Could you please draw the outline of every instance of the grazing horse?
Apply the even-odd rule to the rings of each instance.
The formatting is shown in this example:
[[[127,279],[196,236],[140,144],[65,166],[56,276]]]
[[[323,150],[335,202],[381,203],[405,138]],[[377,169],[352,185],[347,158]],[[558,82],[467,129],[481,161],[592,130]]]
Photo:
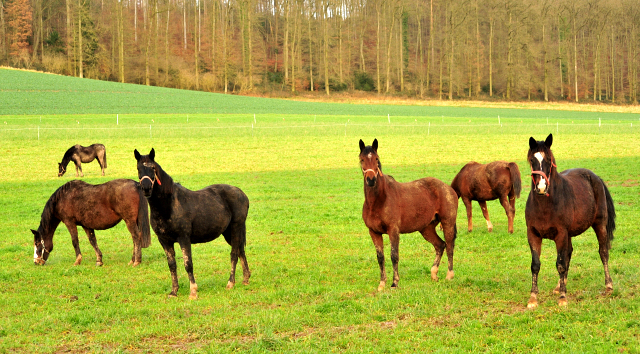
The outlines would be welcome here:
[[[63,185],[54,192],[45,205],[38,230],[31,230],[34,235],[34,263],[44,265],[53,249],[53,235],[60,222],[64,223],[71,235],[76,255],[75,265],[81,265],[82,256],[79,246],[77,225],[82,226],[86,233],[90,242],[96,253],[98,266],[102,265],[102,254],[97,244],[94,230],[103,230],[111,228],[124,219],[127,227],[132,236],[134,246],[132,258],[128,265],[137,266],[141,261],[141,249],[150,246],[150,232],[147,202],[142,193],[137,182],[125,179],[117,179],[106,183],[97,185],[92,185],[79,180],[73,180]]]
[[[380,282],[377,291],[382,291],[385,287],[387,278],[384,265],[384,255],[382,234],[388,234],[391,246],[391,259],[393,264],[394,274],[392,288],[397,288],[399,280],[398,266],[399,256],[399,234],[404,233],[420,232],[424,238],[434,246],[436,254],[435,260],[431,269],[431,278],[436,281],[438,269],[445,247],[449,264],[446,279],[454,278],[453,263],[454,244],[457,232],[456,223],[458,200],[454,190],[450,186],[435,178],[425,178],[407,183],[396,182],[394,178],[382,173],[378,152],[378,142],[375,138],[371,146],[366,146],[361,139],[359,143],[360,151],[359,160],[364,179],[364,192],[365,198],[362,215],[376,249],[380,272]],[[446,242],[441,239],[436,232],[436,226],[442,222]]]
[[[613,200],[604,182],[590,170],[580,168],[565,170],[559,174],[551,148],[553,138],[551,134],[543,141],[536,141],[532,136],[529,141],[528,161],[531,167],[532,185],[526,205],[525,213],[527,228],[527,235],[532,257],[531,269],[532,273],[532,289],[527,308],[534,308],[538,306],[537,297],[538,292],[537,281],[540,264],[541,244],[543,238],[554,240],[557,251],[556,265],[559,275],[559,282],[553,293],[560,293],[558,305],[567,306],[566,291],[567,276],[573,250],[571,238],[581,234],[591,226],[595,232],[599,245],[599,254],[604,267],[606,291],[611,291],[613,287],[608,265],[609,251],[615,228],[615,213]]]
[[[243,284],[248,285],[250,273],[245,254],[246,234],[246,222],[249,206],[249,200],[245,193],[237,187],[224,184],[212,185],[198,191],[189,190],[174,181],[155,160],[155,152],[152,148],[149,155],[140,155],[138,151],[134,151],[140,183],[151,209],[151,225],[166,254],[172,280],[172,289],[169,297],[175,297],[179,288],[176,267],[174,244],[178,242],[183,254],[184,265],[190,281],[190,299],[197,299],[197,285],[194,278],[191,251],[191,244],[209,242],[223,235],[226,241],[231,247],[231,271],[227,286],[228,290],[234,286],[236,265],[240,257],[243,270]]]
[[[464,166],[451,183],[451,186],[455,191],[459,198],[461,197],[466,208],[468,221],[468,232],[472,232],[472,206],[471,202],[474,200],[478,201],[486,221],[489,233],[493,230],[493,226],[490,220],[488,211],[486,201],[498,199],[505,210],[508,218],[508,229],[509,233],[513,233],[513,225],[515,214],[515,199],[520,197],[521,187],[521,181],[520,172],[517,165],[512,162],[500,161],[496,161],[488,164],[480,164],[476,162],[470,162]]]
[[[106,175],[104,171],[107,166],[105,145],[101,144],[93,144],[87,147],[79,145],[73,146],[66,151],[64,155],[61,163],[59,163],[59,169],[58,178],[64,175],[70,161],[75,162],[76,172],[76,177],[78,177],[78,170],[83,178],[84,176],[81,166],[81,163],[89,163],[96,158],[101,168],[102,176]]]

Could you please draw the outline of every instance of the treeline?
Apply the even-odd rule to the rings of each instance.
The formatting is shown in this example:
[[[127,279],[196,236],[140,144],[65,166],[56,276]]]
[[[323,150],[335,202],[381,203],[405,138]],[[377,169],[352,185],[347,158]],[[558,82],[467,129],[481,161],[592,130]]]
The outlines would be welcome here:
[[[84,77],[152,85],[221,92],[283,92],[356,90],[445,99],[494,97],[508,99],[599,101],[622,103],[638,103],[640,51],[640,6],[637,0],[231,0],[0,0],[0,61],[4,64]]]

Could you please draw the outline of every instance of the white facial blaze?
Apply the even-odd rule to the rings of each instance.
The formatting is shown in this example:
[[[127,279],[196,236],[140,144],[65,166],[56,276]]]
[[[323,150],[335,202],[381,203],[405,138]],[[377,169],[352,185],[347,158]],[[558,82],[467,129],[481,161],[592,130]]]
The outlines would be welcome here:
[[[34,263],[35,261],[38,257],[37,256],[37,248],[34,244]]]
[[[372,153],[370,153],[366,156],[370,159],[372,159]]]
[[[547,187],[546,183],[546,181],[541,175],[537,186],[539,193],[545,193]],[[542,168],[542,162],[544,158],[544,153],[542,152],[538,152],[534,154],[534,156],[539,162],[541,170]]]

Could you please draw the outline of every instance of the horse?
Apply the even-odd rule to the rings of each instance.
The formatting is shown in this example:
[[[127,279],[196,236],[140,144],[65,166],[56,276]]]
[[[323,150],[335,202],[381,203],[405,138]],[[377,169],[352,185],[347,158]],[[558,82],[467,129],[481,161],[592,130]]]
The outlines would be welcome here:
[[[363,207],[362,216],[376,249],[378,263],[380,268],[380,280],[378,291],[385,289],[387,278],[384,265],[383,233],[388,234],[391,246],[391,256],[394,272],[392,288],[397,288],[399,280],[398,266],[399,256],[399,235],[417,231],[434,246],[436,255],[431,271],[431,278],[436,282],[438,269],[443,252],[446,249],[449,264],[446,279],[454,279],[453,258],[455,240],[457,233],[456,221],[458,205],[458,199],[454,190],[448,185],[438,179],[429,177],[406,183],[399,183],[393,177],[383,174],[378,154],[378,140],[374,139],[373,144],[367,147],[361,139],[359,143],[360,151],[359,157],[361,170],[364,178],[364,191],[365,199]],[[436,232],[436,226],[442,222],[446,242],[441,239]]]
[[[514,162],[498,161],[492,162],[488,164],[482,164],[472,161],[465,165],[455,177],[451,184],[458,197],[461,198],[466,208],[468,221],[468,232],[472,232],[472,207],[471,203],[473,200],[478,201],[481,208],[488,227],[488,231],[492,232],[493,226],[490,220],[488,211],[486,201],[498,199],[505,210],[508,218],[508,232],[513,233],[513,225],[515,214],[515,199],[520,197],[521,187],[521,180],[519,168]]]
[[[613,233],[616,227],[615,222],[616,215],[612,198],[607,187],[601,178],[588,169],[579,168],[566,170],[559,174],[551,148],[553,140],[552,134],[549,134],[545,141],[536,141],[532,136],[529,141],[528,161],[531,168],[532,185],[526,205],[525,214],[527,229],[527,235],[532,257],[531,267],[532,277],[532,286],[527,308],[534,308],[538,306],[537,297],[538,292],[537,279],[541,264],[540,259],[542,238],[554,240],[557,252],[556,268],[559,274],[559,280],[554,292],[561,294],[557,303],[561,306],[567,306],[566,290],[567,276],[573,250],[571,238],[581,234],[591,227],[595,232],[599,245],[599,255],[604,267],[606,292],[612,291],[613,287],[608,265],[609,255]]]
[[[141,248],[147,248],[150,244],[150,232],[147,202],[143,195],[138,183],[132,180],[122,179],[118,179],[102,184],[94,185],[78,180],[71,181],[58,188],[51,196],[45,205],[38,230],[31,230],[34,236],[34,264],[44,265],[53,249],[53,238],[55,230],[61,222],[66,226],[72,237],[72,242],[76,255],[75,265],[81,265],[82,256],[79,246],[77,225],[82,226],[96,254],[96,266],[103,266],[102,253],[98,247],[94,230],[103,230],[111,228],[118,224],[123,218],[132,237],[134,246],[131,260],[128,265],[138,266],[141,262]]]
[[[87,163],[91,162],[96,158],[101,168],[102,176],[106,175],[104,171],[107,166],[105,145],[101,144],[93,144],[87,147],[82,146],[77,144],[68,149],[63,156],[62,162],[58,164],[59,170],[58,177],[64,176],[68,165],[71,160],[75,163],[76,171],[76,177],[78,177],[78,170],[83,178],[84,176],[81,166],[81,163]]]
[[[176,267],[174,244],[179,244],[183,254],[184,266],[190,282],[190,299],[197,299],[197,285],[194,278],[191,251],[191,244],[210,242],[222,234],[231,248],[231,271],[226,289],[234,288],[236,266],[239,258],[243,269],[243,284],[247,286],[251,275],[245,254],[246,236],[246,222],[249,206],[249,199],[243,191],[236,187],[224,184],[216,184],[197,191],[192,191],[173,181],[172,177],[164,171],[155,160],[155,152],[153,147],[148,155],[141,155],[138,151],[134,150],[140,184],[151,209],[151,224],[166,255],[172,281],[172,289],[168,297],[176,297],[179,288]]]

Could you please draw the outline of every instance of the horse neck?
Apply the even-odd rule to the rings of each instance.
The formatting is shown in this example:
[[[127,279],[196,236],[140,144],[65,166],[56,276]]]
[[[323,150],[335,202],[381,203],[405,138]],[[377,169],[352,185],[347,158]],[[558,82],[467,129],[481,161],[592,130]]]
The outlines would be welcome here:
[[[174,190],[174,182],[171,176],[166,173],[161,167],[161,166],[156,164],[157,168],[156,177],[160,183],[154,183],[152,198],[155,197],[159,199],[164,199],[169,197],[173,194]]]
[[[365,200],[365,204],[372,205],[385,201],[387,196],[388,186],[389,181],[388,181],[386,176],[381,174],[378,178],[377,182],[373,187],[369,187],[365,181],[364,186]]]
[[[66,170],[66,168],[71,160],[71,156],[73,155],[68,155],[66,153],[61,162],[61,164]]]

